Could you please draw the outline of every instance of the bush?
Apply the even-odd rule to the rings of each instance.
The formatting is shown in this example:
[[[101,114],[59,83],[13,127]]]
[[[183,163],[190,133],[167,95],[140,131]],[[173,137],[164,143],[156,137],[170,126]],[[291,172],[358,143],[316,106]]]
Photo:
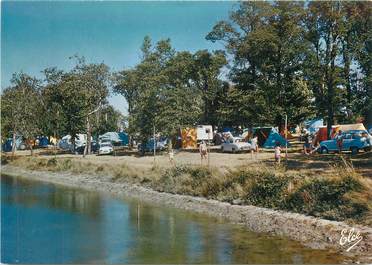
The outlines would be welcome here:
[[[281,176],[274,173],[264,173],[261,175],[257,176],[249,182],[246,186],[246,194],[244,198],[243,198],[245,202],[255,205],[263,207],[276,208],[280,206],[282,201],[285,197],[288,185],[290,179],[287,177]]]
[[[57,165],[57,161],[56,158],[50,158],[52,159],[48,159],[47,163],[47,167],[55,167]]]
[[[352,176],[346,176],[346,177],[330,179],[322,177],[305,181],[296,191],[289,195],[287,199],[283,203],[283,209],[325,218],[332,220],[344,220],[349,218],[353,218],[357,219],[362,217],[368,210],[368,205],[362,201],[355,202],[351,197],[347,196],[349,193],[361,191],[362,187],[361,183],[357,179]]]

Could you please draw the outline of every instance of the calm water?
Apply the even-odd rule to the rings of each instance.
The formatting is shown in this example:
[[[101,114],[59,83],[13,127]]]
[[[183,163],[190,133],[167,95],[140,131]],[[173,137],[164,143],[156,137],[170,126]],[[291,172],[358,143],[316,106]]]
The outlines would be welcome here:
[[[307,249],[295,242],[280,238],[249,232],[239,226],[223,223],[212,218],[183,211],[153,206],[126,199],[117,199],[91,192],[16,178],[1,176],[1,250],[3,263],[339,263],[343,261],[343,257],[328,251],[318,251]]]

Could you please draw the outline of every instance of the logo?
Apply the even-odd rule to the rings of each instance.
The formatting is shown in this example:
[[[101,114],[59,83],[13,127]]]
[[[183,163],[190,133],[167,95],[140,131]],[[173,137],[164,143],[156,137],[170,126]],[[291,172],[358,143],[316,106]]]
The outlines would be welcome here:
[[[360,231],[358,231],[353,228],[351,228],[348,232],[348,229],[343,229],[341,232],[341,237],[339,243],[342,247],[343,246],[347,247],[346,252],[348,252],[360,242],[364,238],[360,235]]]

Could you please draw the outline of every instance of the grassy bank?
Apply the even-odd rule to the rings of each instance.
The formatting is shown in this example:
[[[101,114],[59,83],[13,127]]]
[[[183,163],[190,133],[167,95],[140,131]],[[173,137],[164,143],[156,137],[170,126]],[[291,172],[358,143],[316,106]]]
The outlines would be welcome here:
[[[326,175],[316,175],[304,174],[293,171],[288,171],[281,167],[276,168],[261,166],[251,167],[243,167],[223,172],[217,169],[197,166],[183,165],[166,168],[155,167],[147,169],[130,166],[124,162],[119,165],[101,164],[92,163],[83,159],[32,157],[19,157],[12,161],[2,158],[2,162],[33,170],[44,170],[56,172],[66,172],[110,176],[111,182],[123,182],[137,184],[162,192],[199,196],[240,205],[252,205],[300,213],[332,220],[345,221],[351,223],[359,223],[372,226],[372,181],[357,174],[350,164],[344,163],[334,167],[334,170]]]

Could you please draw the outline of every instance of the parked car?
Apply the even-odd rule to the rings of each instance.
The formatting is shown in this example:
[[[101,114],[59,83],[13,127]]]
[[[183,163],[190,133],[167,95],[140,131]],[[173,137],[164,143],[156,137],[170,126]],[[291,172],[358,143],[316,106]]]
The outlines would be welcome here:
[[[94,141],[92,142],[91,143],[91,151],[92,153],[96,153],[98,151],[99,147],[99,145]],[[84,152],[85,146],[87,145],[80,145],[82,146],[77,146],[75,149],[75,153],[78,154],[83,154]]]
[[[349,130],[351,131],[346,131],[342,133],[343,142],[342,147],[342,151],[351,151],[353,155],[357,153],[361,150],[367,151],[371,150],[371,146],[372,144],[370,140],[370,136],[366,130]],[[320,145],[319,149],[318,149],[320,153],[337,152],[339,151],[338,148],[336,139],[332,139],[330,140],[326,140],[321,142]],[[363,135],[367,135],[369,137],[364,137]]]
[[[250,143],[246,142],[244,142],[244,139],[240,137],[230,137],[225,142],[221,144],[221,151],[224,152],[233,152],[246,151],[251,150],[252,147]]]
[[[113,153],[113,145],[111,143],[107,142],[103,143],[101,143],[98,151],[98,155],[111,154]]]

